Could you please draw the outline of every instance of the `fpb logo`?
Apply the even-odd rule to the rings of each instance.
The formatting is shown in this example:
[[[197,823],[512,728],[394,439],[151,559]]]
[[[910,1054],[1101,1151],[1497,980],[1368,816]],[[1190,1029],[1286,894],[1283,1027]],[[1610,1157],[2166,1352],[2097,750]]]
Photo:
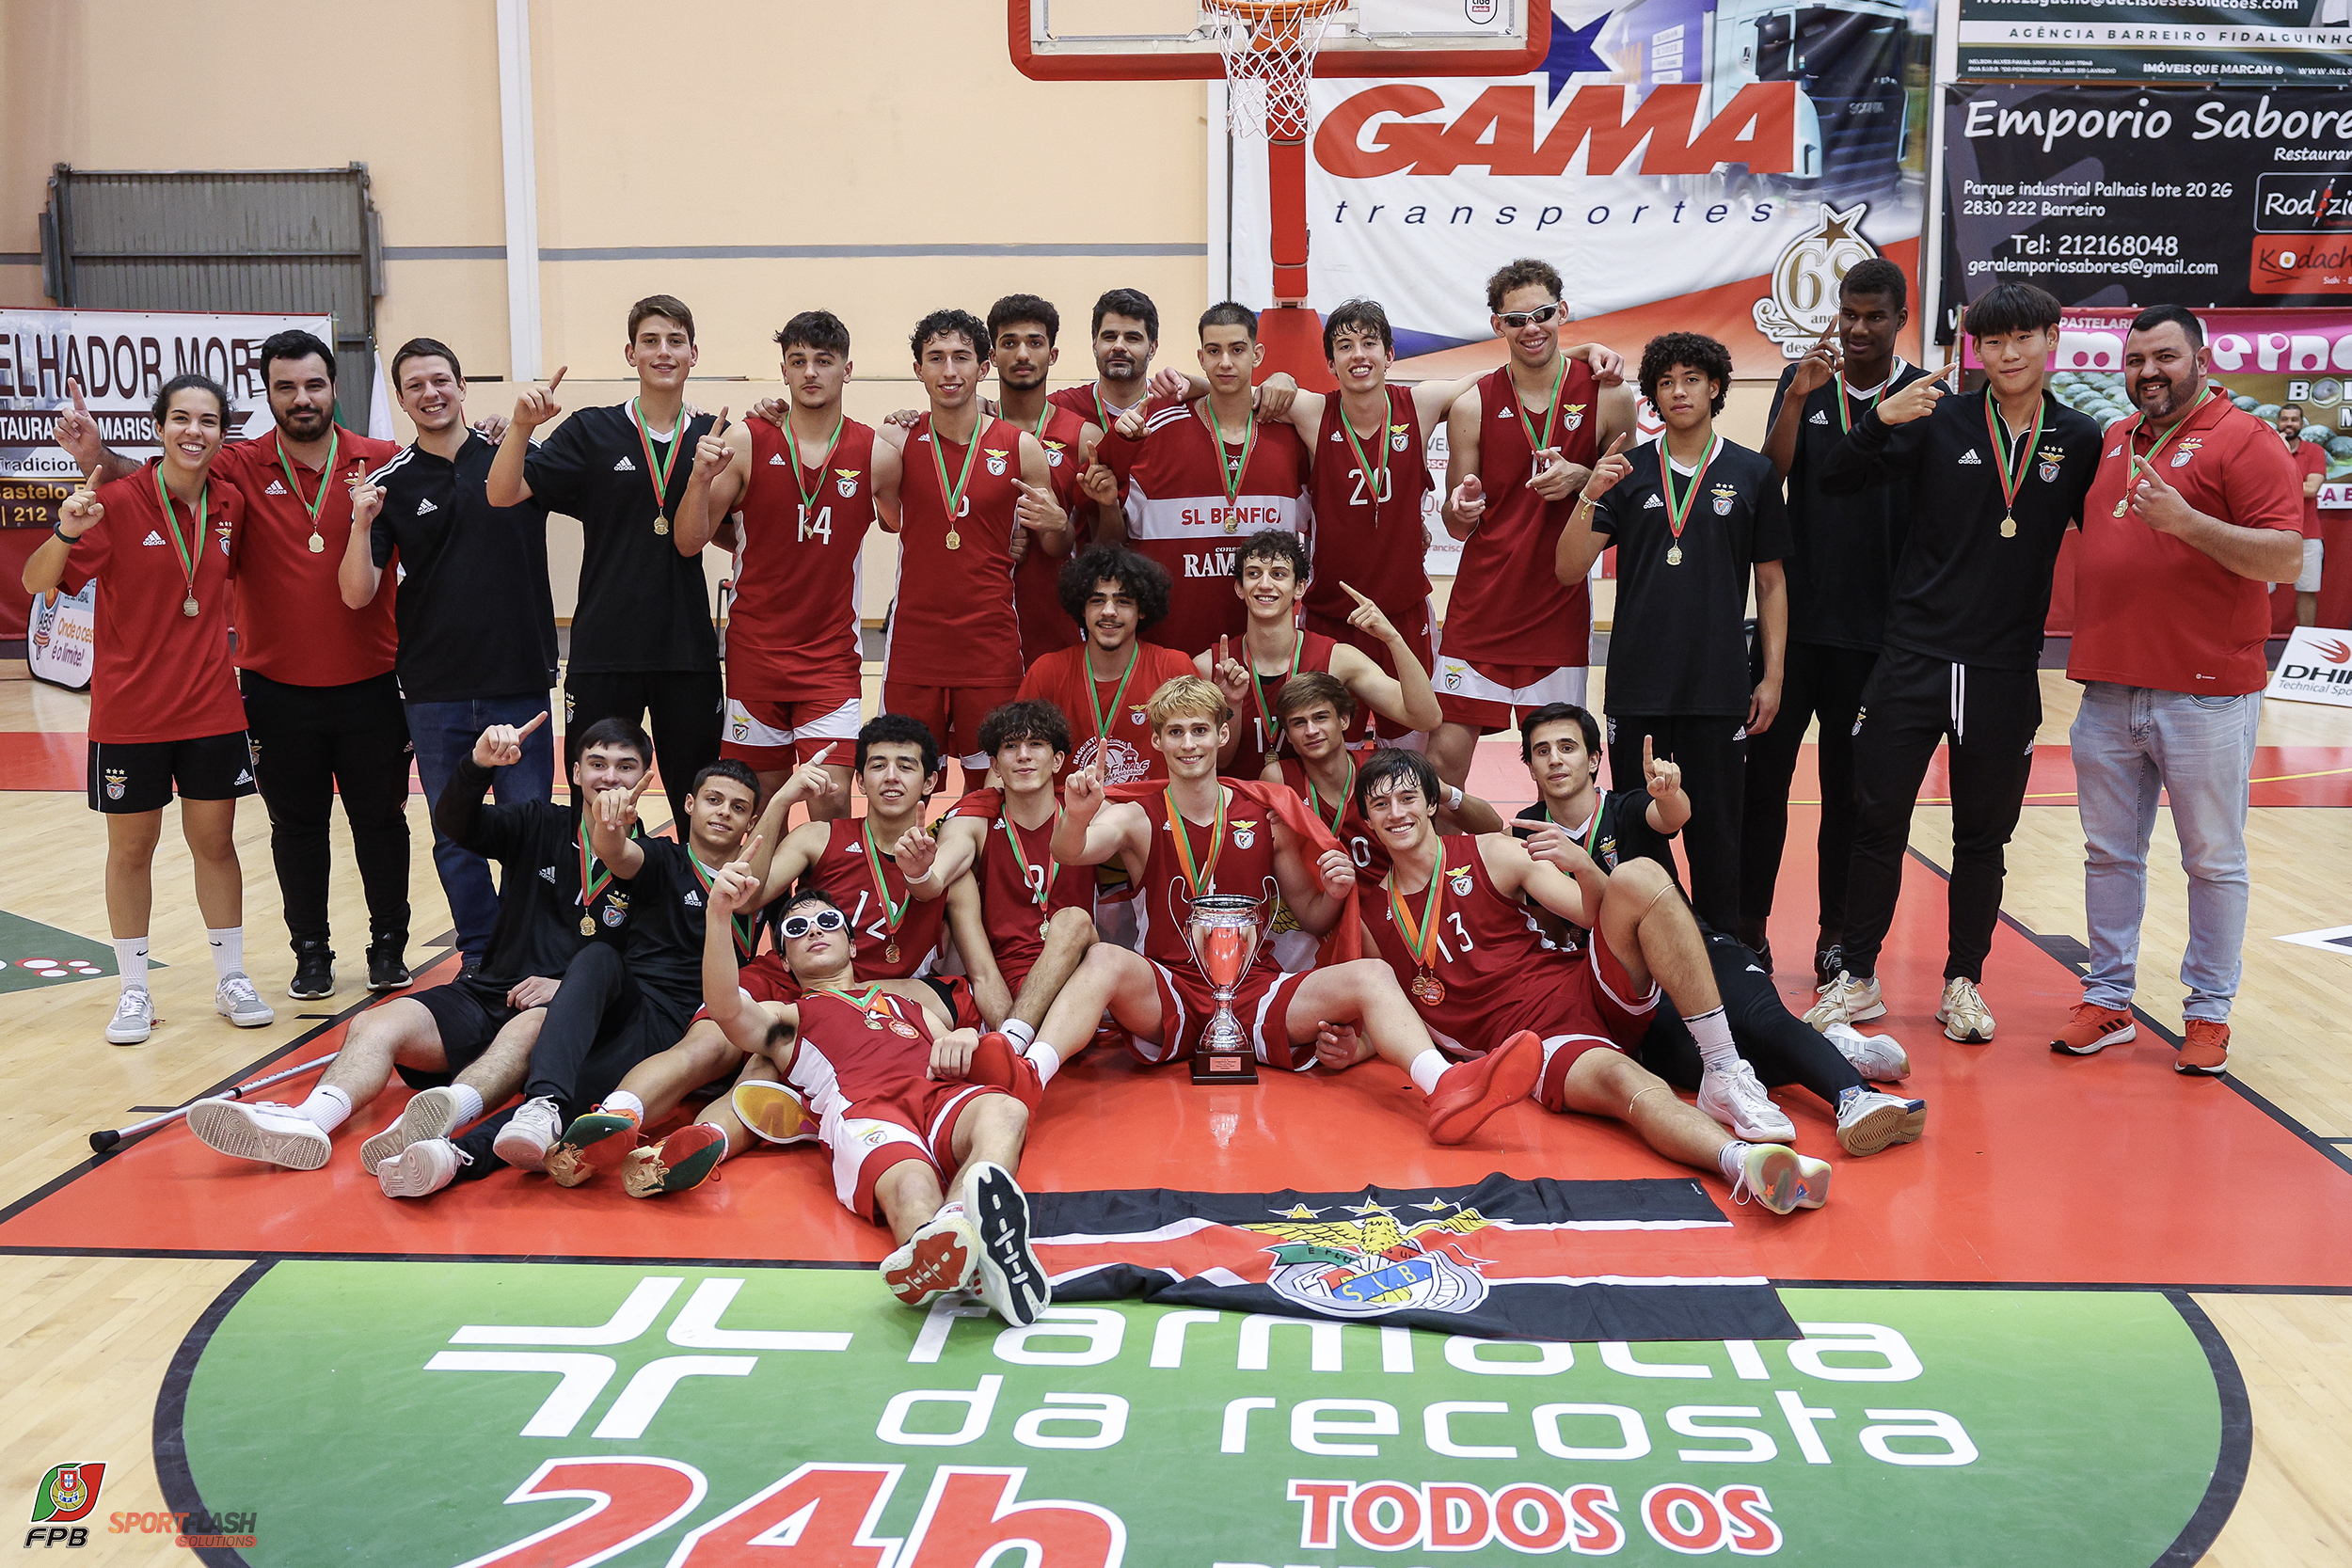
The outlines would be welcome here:
[[[80,1546],[87,1544],[88,1529],[77,1522],[87,1519],[97,1506],[105,1467],[104,1464],[65,1464],[50,1468],[37,1488],[30,1517],[33,1528],[28,1530],[24,1544]]]

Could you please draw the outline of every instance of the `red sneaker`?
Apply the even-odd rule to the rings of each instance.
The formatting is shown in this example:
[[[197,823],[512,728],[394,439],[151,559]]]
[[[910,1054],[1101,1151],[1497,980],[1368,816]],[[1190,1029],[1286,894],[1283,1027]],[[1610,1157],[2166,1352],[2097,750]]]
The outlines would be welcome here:
[[[2109,1045],[2126,1043],[2136,1038],[2137,1025],[2130,1011],[2107,1007],[2086,1001],[2074,1006],[2069,1022],[2050,1042],[2052,1051],[2081,1056],[2092,1055]]]
[[[2174,1065],[2176,1072],[2190,1075],[2220,1076],[2226,1071],[2231,1027],[2226,1022],[2193,1019],[2187,1021],[2184,1043],[2177,1053]]]
[[[1005,1090],[1020,1101],[1032,1115],[1037,1111],[1045,1087],[1035,1065],[1014,1049],[1008,1036],[993,1030],[981,1036],[967,1070],[967,1082],[989,1085]]]
[[[1493,1114],[1526,1098],[1534,1089],[1541,1073],[1543,1060],[1540,1040],[1533,1032],[1523,1030],[1481,1057],[1451,1067],[1442,1074],[1429,1102],[1429,1133],[1435,1143],[1453,1146],[1467,1140]]]
[[[726,1135],[713,1123],[695,1121],[672,1132],[659,1146],[642,1146],[628,1152],[624,1166],[624,1190],[633,1197],[652,1197],[691,1190],[710,1178],[726,1151]]]

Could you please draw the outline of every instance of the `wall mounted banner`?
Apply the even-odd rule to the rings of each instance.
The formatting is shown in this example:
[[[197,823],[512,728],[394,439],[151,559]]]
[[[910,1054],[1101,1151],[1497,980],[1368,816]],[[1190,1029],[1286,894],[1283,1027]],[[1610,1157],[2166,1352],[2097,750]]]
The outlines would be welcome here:
[[[1979,84],[1947,87],[1945,107],[1946,257],[1942,333],[1949,333],[1956,305],[1999,277],[2038,284],[2068,305],[2112,307],[2167,301],[2194,306],[2280,307],[2352,301],[2352,87],[2269,92],[2233,88],[2205,91]]]
[[[0,526],[50,528],[56,505],[71,495],[79,478],[72,462],[55,443],[52,432],[59,411],[69,406],[67,381],[78,381],[109,448],[140,460],[155,454],[151,402],[166,381],[190,372],[207,374],[226,387],[232,404],[231,439],[258,437],[272,427],[258,356],[262,343],[279,331],[300,329],[334,342],[332,315],[204,314],[0,308]]]
[[[1406,356],[1491,339],[1483,278],[1515,257],[1538,256],[1559,267],[1581,330],[1630,349],[1660,330],[1700,329],[1726,341],[1741,376],[1773,376],[1812,343],[1835,311],[1836,281],[1853,261],[1883,252],[1913,267],[1920,222],[1932,5],[1867,0],[1802,9],[1753,0],[1646,0],[1629,8],[1561,0],[1546,66],[1522,77],[1316,81],[1305,203],[1311,246],[1311,303],[1321,311],[1359,294],[1384,302]],[[1253,146],[1235,156],[1231,226],[1236,298],[1271,298],[1265,158]]]
[[[1959,0],[1958,62],[1962,77],[2045,78],[2284,86],[2352,82],[2352,5],[2345,0],[2279,0],[2244,6],[2212,5],[2197,0]]]

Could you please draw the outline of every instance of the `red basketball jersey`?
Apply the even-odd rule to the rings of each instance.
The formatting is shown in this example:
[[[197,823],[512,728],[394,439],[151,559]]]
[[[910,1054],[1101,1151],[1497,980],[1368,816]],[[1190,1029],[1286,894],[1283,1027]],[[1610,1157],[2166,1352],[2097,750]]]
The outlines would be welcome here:
[[[1167,775],[1164,756],[1152,742],[1145,711],[1150,696],[1168,680],[1195,673],[1190,657],[1152,641],[1136,644],[1135,664],[1124,679],[1092,679],[1083,646],[1051,652],[1028,670],[1017,693],[1020,699],[1041,698],[1056,705],[1071,726],[1073,746],[1056,783],[1064,783],[1072,770],[1104,760],[1105,782],[1114,784]]]
[[[1513,665],[1549,668],[1586,666],[1590,656],[1590,604],[1586,584],[1562,586],[1554,575],[1557,542],[1577,501],[1574,494],[1549,503],[1527,486],[1534,460],[1527,425],[1542,439],[1547,428],[1546,410],[1523,411],[1506,364],[1480,381],[1481,419],[1479,475],[1486,499],[1482,521],[1465,545],[1446,616],[1442,651],[1446,657]],[[1567,462],[1590,467],[1597,462],[1598,390],[1585,363],[1570,359],[1549,423],[1549,442]]]
[[[1283,785],[1306,800],[1311,810],[1331,830],[1355,864],[1359,884],[1369,890],[1390,872],[1391,860],[1380,839],[1359,815],[1350,795],[1343,794],[1338,800],[1324,798],[1311,786],[1304,762],[1295,756],[1284,756],[1279,765]]]
[[[866,978],[911,978],[930,974],[939,942],[946,899],[915,900],[890,854],[891,844],[876,839],[889,900],[876,888],[864,839],[862,817],[832,821],[828,844],[810,874],[815,883],[840,906],[854,931],[853,963],[858,974]],[[889,909],[904,903],[901,921],[894,934],[889,926]],[[895,946],[898,958],[887,957]]]
[[[1444,991],[1434,1005],[1412,990],[1421,966],[1395,915],[1394,901],[1384,887],[1368,887],[1361,907],[1379,956],[1391,969],[1438,1044],[1459,1054],[1479,1055],[1522,1029],[1547,1037],[1576,1032],[1606,1037],[1607,1029],[1589,1011],[1576,979],[1576,960],[1547,945],[1528,909],[1498,891],[1487,873],[1474,835],[1451,835],[1441,838],[1438,879],[1442,887],[1429,955],[1431,972]],[[1427,889],[1404,895],[1406,910],[1416,926],[1423,921]]]
[[[1259,420],[1244,464],[1245,442],[1222,443],[1190,403],[1162,405],[1150,416],[1140,443],[1106,434],[1097,452],[1122,481],[1129,547],[1157,562],[1168,574],[1172,586],[1170,614],[1152,629],[1154,640],[1193,654],[1213,646],[1219,635],[1240,636],[1248,618],[1231,577],[1234,546],[1269,527],[1296,532],[1313,547],[1305,449],[1288,423]],[[1238,488],[1230,503],[1225,489],[1229,463],[1240,467]]]
[[[1063,908],[1080,908],[1092,914],[1097,879],[1094,866],[1056,864],[1051,856],[1051,845],[1058,816],[1035,829],[1020,829],[999,808],[985,820],[985,833],[974,874],[981,901],[984,925],[998,965],[1012,985],[1014,975],[1025,975],[1043,951],[1042,924]],[[1009,833],[1018,834],[1021,854],[1016,857]],[[1041,908],[1037,901],[1041,889],[1048,902]],[[955,815],[966,815],[961,802]]]
[[[969,448],[941,439],[935,449],[929,414],[911,430],[901,453],[902,552],[885,656],[886,680],[922,687],[1018,686],[1024,670],[1010,553],[1021,455],[1019,428],[1002,420],[983,419],[974,436],[977,449],[951,521],[939,474],[944,464],[948,487],[964,472]]]
[[[1258,779],[1269,755],[1288,753],[1289,748],[1279,736],[1280,718],[1273,709],[1289,678],[1288,673],[1279,675],[1260,675],[1248,698],[1232,721],[1236,736],[1234,755],[1226,770],[1234,776]],[[1300,629],[1297,672],[1329,673],[1331,657],[1337,643],[1330,637]],[[1372,744],[1369,711],[1360,706],[1345,733],[1345,742],[1352,751]]]
[[[1384,434],[1350,444],[1339,394],[1328,395],[1313,451],[1311,493],[1317,552],[1322,565],[1302,597],[1308,615],[1342,625],[1358,606],[1342,586],[1343,581],[1365,594],[1419,647],[1417,629],[1426,625],[1432,587],[1425,569],[1424,499],[1431,488],[1423,437],[1410,388],[1389,387],[1391,412]]]
[[[1213,824],[1194,824],[1174,811],[1165,789],[1136,801],[1152,822],[1151,847],[1135,903],[1139,927],[1139,949],[1145,957],[1170,968],[1198,972],[1184,935],[1192,894],[1172,834],[1171,820],[1185,832],[1194,865],[1202,877],[1201,894],[1217,893],[1262,898],[1261,924],[1271,919],[1279,896],[1274,870],[1274,825],[1254,803],[1237,792],[1228,792],[1226,831],[1220,851]],[[1249,973],[1270,974],[1278,971],[1268,942],[1259,942]]]
[[[803,992],[795,1003],[799,1017],[797,1047],[785,1078],[820,1120],[867,1100],[885,1099],[921,1085],[926,1078],[933,1043],[930,1016],[916,1002],[884,991],[874,991],[867,1007],[854,1001],[869,980],[862,976],[846,996],[824,990]]]
[[[1033,431],[1045,450],[1053,493],[1072,523],[1072,548],[1068,554],[1051,557],[1033,544],[1015,568],[1014,578],[1024,668],[1055,649],[1078,645],[1083,637],[1078,624],[1063,610],[1058,592],[1059,573],[1072,555],[1090,545],[1095,532],[1096,504],[1079,489],[1084,469],[1079,458],[1082,436],[1089,420],[1050,403],[1044,428]]]
[[[767,419],[746,420],[751,443],[750,472],[739,507],[742,520],[725,646],[728,691],[736,697],[782,702],[801,700],[802,694],[858,684],[862,658],[860,607],[862,544],[875,517],[872,491],[874,430],[846,419],[831,452],[817,469],[803,465],[791,436]],[[804,501],[803,485],[814,490],[815,499]]]

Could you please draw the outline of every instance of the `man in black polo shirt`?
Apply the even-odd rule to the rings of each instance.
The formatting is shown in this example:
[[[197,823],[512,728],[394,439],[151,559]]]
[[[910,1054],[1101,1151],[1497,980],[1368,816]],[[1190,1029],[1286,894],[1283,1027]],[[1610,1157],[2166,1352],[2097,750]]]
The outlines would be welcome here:
[[[397,1121],[361,1145],[361,1164],[387,1187],[427,1191],[446,1182],[458,1161],[441,1154],[447,1133],[506,1101],[521,1084],[549,1002],[582,948],[620,941],[620,930],[597,921],[593,937],[580,932],[580,862],[573,813],[538,798],[484,806],[481,799],[493,775],[523,765],[531,740],[548,727],[545,708],[523,725],[486,725],[436,805],[436,829],[472,852],[501,861],[503,891],[482,966],[448,983],[372,1007],[353,1022],[341,1052],[301,1106],[214,1100],[191,1107],[189,1128],[200,1140],[224,1154],[297,1169],[317,1169],[329,1159],[331,1132],[384,1088],[395,1068],[416,1090]],[[621,786],[643,772],[643,753],[623,744],[587,748],[573,774],[575,793]],[[410,1158],[411,1145],[438,1144]]]
[[[1820,486],[1820,465],[1856,421],[1888,394],[1927,374],[1895,355],[1896,339],[1907,321],[1907,284],[1899,266],[1875,257],[1856,263],[1842,278],[1837,316],[1820,344],[1782,373],[1763,451],[1787,480],[1791,551],[1785,563],[1788,587],[1788,641],[1779,719],[1748,747],[1741,847],[1740,940],[1772,968],[1767,927],[1785,845],[1791,782],[1806,730],[1817,713],[1820,721],[1817,758],[1822,803],[1818,841],[1819,934],[1815,946],[1816,983],[1829,983],[1843,966],[1842,942],[1854,821],[1852,734],[1864,687],[1878,661],[1893,573],[1908,531],[1912,501],[1908,477],[1897,477],[1851,494],[1832,496]]]
[[[1641,389],[1666,423],[1663,436],[1625,455],[1621,436],[1588,481],[1556,546],[1555,572],[1562,584],[1582,583],[1601,547],[1617,546],[1617,594],[1605,694],[1612,777],[1624,787],[1642,776],[1645,752],[1669,756],[1679,766],[1693,815],[1683,837],[1694,911],[1712,930],[1731,930],[1738,917],[1740,810],[1745,738],[1771,727],[1779,705],[1787,606],[1782,562],[1789,543],[1779,476],[1764,455],[1721,438],[1711,422],[1724,404],[1731,375],[1730,356],[1722,343],[1695,333],[1669,333],[1645,345],[1640,370]],[[1751,684],[1744,626],[1750,578],[1754,581],[1763,663],[1762,678]]]
[[[456,355],[443,343],[421,337],[403,345],[392,357],[391,379],[418,439],[353,492],[353,524],[341,549],[338,583],[344,604],[355,608],[372,603],[398,562],[396,671],[424,796],[436,804],[484,730],[503,725],[523,735],[519,758],[497,771],[495,794],[501,806],[550,800],[553,775],[552,726],[529,727],[532,716],[546,711],[558,661],[548,569],[545,501],[531,500],[501,508],[489,504],[485,484],[497,448],[465,422],[465,381]],[[440,830],[437,814],[434,855],[468,967],[483,963],[501,908],[485,862]]]
[[[606,716],[647,723],[667,770],[666,790],[675,820],[683,821],[688,782],[720,752],[724,698],[710,594],[699,554],[675,525],[690,480],[696,443],[717,421],[684,409],[684,386],[698,357],[691,312],[673,296],[654,294],[630,307],[625,356],[639,378],[640,393],[625,404],[578,410],[544,443],[533,445],[529,434],[563,411],[552,396],[564,372],[561,368],[546,389],[522,392],[488,479],[493,503],[511,504],[532,498],[581,522],[583,553],[565,681],[566,740]]]
[[[1910,479],[1915,499],[1912,525],[1896,572],[1882,656],[1866,689],[1854,736],[1857,814],[1843,968],[1805,1017],[1819,1029],[1884,1013],[1874,966],[1899,897],[1911,814],[1936,746],[1948,735],[1953,841],[1945,990],[1936,1015],[1952,1040],[1989,1042],[1995,1023],[1978,989],[1998,915],[2007,845],[2023,805],[2042,709],[2038,671],[2056,558],[2066,528],[2077,523],[2101,454],[2099,427],[2046,391],[2047,361],[2058,344],[2059,302],[2032,285],[1998,283],[1969,307],[1963,321],[1988,378],[1982,392],[1947,393],[1947,372],[1916,381],[1882,401],[1823,461],[1820,480],[1826,494],[1851,495],[1898,475]]]

